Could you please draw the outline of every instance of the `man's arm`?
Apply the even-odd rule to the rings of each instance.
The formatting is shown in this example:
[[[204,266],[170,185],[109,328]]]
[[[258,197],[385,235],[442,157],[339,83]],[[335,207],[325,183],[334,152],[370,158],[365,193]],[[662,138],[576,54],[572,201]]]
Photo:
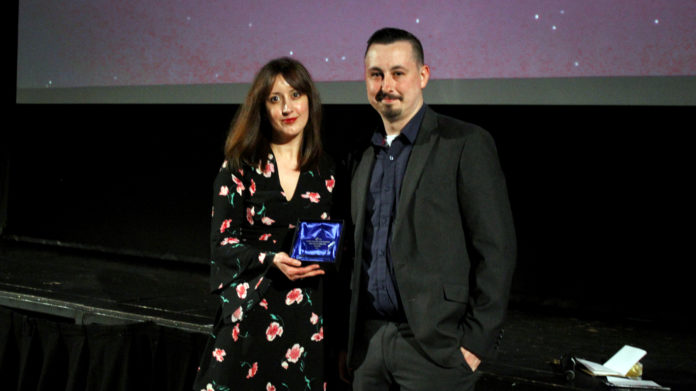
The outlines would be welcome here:
[[[509,293],[516,255],[516,241],[511,211],[504,176],[500,166],[494,141],[490,134],[477,127],[468,136],[459,161],[458,194],[461,215],[467,235],[467,247],[472,264],[469,278],[470,292],[470,305],[464,319],[463,354],[472,369],[478,365],[479,359],[489,357],[494,354],[502,329],[502,325],[507,308]]]

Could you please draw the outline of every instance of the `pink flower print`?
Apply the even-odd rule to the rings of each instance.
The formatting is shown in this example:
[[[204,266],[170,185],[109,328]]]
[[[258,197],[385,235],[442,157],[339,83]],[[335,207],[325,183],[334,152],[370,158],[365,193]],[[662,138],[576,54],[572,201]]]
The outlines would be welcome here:
[[[255,376],[257,372],[258,368],[258,363],[256,362],[254,362],[250,369],[248,371],[246,378],[249,379]]]
[[[235,342],[238,341],[240,333],[240,329],[239,324],[238,322],[233,329],[232,332],[232,337]]]
[[[229,193],[229,188],[226,186],[221,186],[219,194],[219,196],[227,196]]]
[[[249,288],[249,284],[245,282],[241,284],[239,284],[235,287],[237,294],[240,299],[245,299],[247,295],[247,292]]]
[[[237,308],[231,316],[231,320],[233,323],[241,320],[243,316],[243,311],[241,306]]]
[[[266,256],[266,253],[263,253],[263,252],[259,254],[258,259],[261,264],[263,264]]]
[[[255,194],[256,190],[256,185],[252,178],[251,181],[251,183],[249,189],[250,195],[253,196]]]
[[[268,308],[268,303],[266,299],[264,299],[266,298],[262,299],[259,303],[260,306],[267,310]]]
[[[223,221],[220,227],[220,233],[222,233],[230,227],[232,221],[231,219],[227,219]]]
[[[262,170],[258,168],[256,170],[258,174],[262,174],[265,178],[270,178],[273,172],[274,174],[275,170],[274,164],[269,161],[268,161],[265,166]]]
[[[280,324],[276,322],[272,322],[268,327],[266,331],[266,337],[269,342],[274,340],[277,336],[278,337],[282,336],[283,332],[283,328]]]
[[[271,236],[271,234],[269,233],[265,233],[267,234],[262,234],[259,238],[260,241],[268,241],[268,240]]]
[[[319,319],[318,315],[314,313],[312,313],[310,318],[310,322],[314,325],[316,325]]]
[[[329,217],[327,213],[325,212],[319,217],[323,220],[327,220]]]
[[[262,276],[256,284],[254,288],[254,289],[258,289],[258,288],[263,280],[263,278]],[[261,253],[264,254],[265,256],[265,253]]]
[[[312,341],[318,342],[322,340],[323,340],[323,327],[320,327],[320,328],[319,332],[312,335],[311,338]]]
[[[220,244],[224,246],[224,245],[235,244],[239,243],[239,239],[234,237],[227,237],[222,240]]]
[[[236,190],[239,195],[242,195],[242,193],[245,188],[242,181],[232,174],[231,177],[236,186]]]
[[[266,391],[276,391],[276,387],[273,385],[271,384],[273,383],[268,382],[266,386]]]
[[[313,203],[318,203],[320,199],[320,195],[319,193],[307,192],[303,194],[300,197],[311,200],[309,201]]]
[[[218,362],[222,362],[223,361],[225,356],[226,356],[226,352],[222,349],[217,348],[211,353]]]
[[[289,224],[289,229],[294,229],[296,226],[293,224]]]
[[[323,391],[326,391],[327,389],[327,382],[324,382],[323,385]]]
[[[299,304],[303,299],[303,294],[301,289],[297,288],[296,288],[292,290],[286,295],[286,299],[285,301],[286,305],[290,305],[294,303],[298,303]]]
[[[282,368],[287,370],[289,366],[287,361],[283,361],[281,364]]]
[[[246,213],[246,218],[249,223],[249,224],[253,225],[253,218],[255,213],[254,211],[254,207],[250,207],[252,208],[247,208]]]
[[[288,349],[285,356],[287,360],[288,361],[292,363],[297,363],[297,362],[300,358],[304,352],[304,348],[302,347],[298,344],[293,344],[292,348]]]
[[[335,185],[335,180],[333,174],[329,179],[325,181],[326,187],[329,192],[332,192]]]
[[[269,162],[265,166],[263,175],[268,178],[270,178],[273,172],[274,173],[275,171],[275,167],[273,163]]]
[[[205,389],[201,389],[201,391],[215,391],[215,390],[212,385],[213,384],[209,383],[207,384]]]
[[[269,226],[276,222],[272,219],[268,217],[264,216],[261,221],[262,221],[262,223]]]

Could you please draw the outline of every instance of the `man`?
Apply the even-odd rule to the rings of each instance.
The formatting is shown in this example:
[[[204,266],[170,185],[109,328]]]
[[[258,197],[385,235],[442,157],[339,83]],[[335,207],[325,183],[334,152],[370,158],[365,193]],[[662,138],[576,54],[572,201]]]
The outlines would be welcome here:
[[[516,249],[514,230],[505,183],[492,137],[480,127],[438,114],[425,105],[422,92],[429,80],[430,70],[424,62],[422,46],[416,37],[403,30],[388,28],[376,31],[369,40],[365,56],[365,74],[368,100],[381,117],[383,126],[374,134],[371,144],[363,153],[353,173],[351,210],[355,231],[355,258],[353,270],[348,343],[348,365],[354,371],[353,390],[471,390],[478,377],[476,370],[480,362],[492,356],[502,335],[502,324],[507,305]]]

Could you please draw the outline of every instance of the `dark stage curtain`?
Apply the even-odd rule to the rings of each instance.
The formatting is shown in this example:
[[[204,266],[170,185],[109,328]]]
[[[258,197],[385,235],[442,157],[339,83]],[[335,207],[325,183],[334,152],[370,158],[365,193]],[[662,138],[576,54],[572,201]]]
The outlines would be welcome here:
[[[59,391],[182,390],[190,391],[206,339],[206,335],[160,326],[149,322],[124,325],[80,325],[7,308],[0,307],[0,389],[24,391],[33,390]]]

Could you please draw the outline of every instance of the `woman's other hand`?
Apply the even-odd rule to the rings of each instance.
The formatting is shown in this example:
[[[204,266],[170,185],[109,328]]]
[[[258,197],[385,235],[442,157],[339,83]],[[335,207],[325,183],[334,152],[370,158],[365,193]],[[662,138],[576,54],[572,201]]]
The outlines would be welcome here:
[[[306,278],[325,274],[318,264],[311,264],[307,266],[303,266],[301,261],[290,257],[286,252],[280,252],[275,255],[273,262],[274,266],[280,270],[289,280],[293,281]]]

